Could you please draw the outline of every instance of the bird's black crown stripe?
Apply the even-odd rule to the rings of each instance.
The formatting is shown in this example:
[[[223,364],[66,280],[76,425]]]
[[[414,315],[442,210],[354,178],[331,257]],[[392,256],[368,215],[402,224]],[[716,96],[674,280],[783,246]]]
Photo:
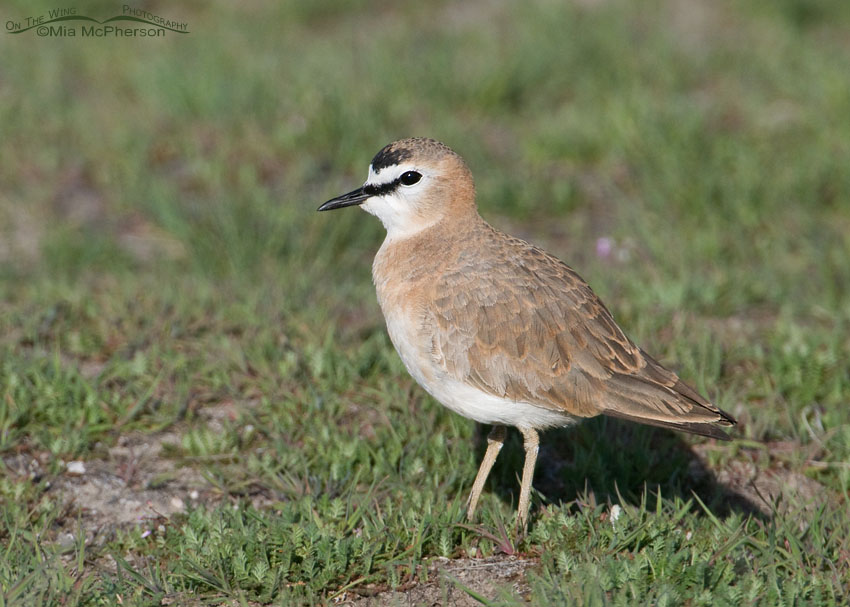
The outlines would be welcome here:
[[[373,168],[376,172],[389,166],[398,164],[412,157],[412,150],[402,147],[394,146],[391,144],[382,149],[376,154],[371,163]]]

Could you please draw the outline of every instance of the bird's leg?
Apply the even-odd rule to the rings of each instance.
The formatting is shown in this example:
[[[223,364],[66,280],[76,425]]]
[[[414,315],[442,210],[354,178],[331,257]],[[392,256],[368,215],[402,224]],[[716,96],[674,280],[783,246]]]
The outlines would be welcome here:
[[[539,449],[539,437],[537,431],[532,428],[519,428],[524,438],[525,459],[523,470],[518,508],[518,522],[521,528],[525,529],[527,524],[530,506],[530,495],[533,476],[537,457]]]
[[[472,488],[468,502],[467,518],[472,519],[485,483],[499,452],[503,445],[506,435],[506,427],[497,425],[492,428],[487,440],[488,445],[474,482]]]

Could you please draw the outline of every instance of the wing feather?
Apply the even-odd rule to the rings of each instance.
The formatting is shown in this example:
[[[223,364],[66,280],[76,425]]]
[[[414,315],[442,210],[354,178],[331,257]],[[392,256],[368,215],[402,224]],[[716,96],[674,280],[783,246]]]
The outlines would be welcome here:
[[[494,395],[588,418],[601,413],[632,420],[722,438],[726,435],[711,424],[734,425],[733,420],[639,348],[623,332],[600,300],[579,275],[555,258],[521,240],[506,236],[490,228],[489,236],[476,244],[477,256],[467,256],[446,267],[436,284],[428,312],[434,333],[433,358],[449,375]]]

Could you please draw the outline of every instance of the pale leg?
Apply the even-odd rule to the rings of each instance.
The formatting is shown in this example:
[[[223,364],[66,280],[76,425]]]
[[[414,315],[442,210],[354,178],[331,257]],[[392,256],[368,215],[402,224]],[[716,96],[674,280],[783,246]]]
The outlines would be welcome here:
[[[518,507],[518,523],[523,529],[527,525],[530,506],[530,494],[535,466],[539,448],[539,437],[537,431],[532,428],[519,428],[524,438],[525,459],[521,483],[521,488]]]
[[[467,518],[472,519],[479,499],[484,487],[487,478],[497,457],[499,452],[503,445],[506,435],[506,427],[497,425],[493,427],[487,439],[488,445],[477,475],[474,482],[468,502]]]

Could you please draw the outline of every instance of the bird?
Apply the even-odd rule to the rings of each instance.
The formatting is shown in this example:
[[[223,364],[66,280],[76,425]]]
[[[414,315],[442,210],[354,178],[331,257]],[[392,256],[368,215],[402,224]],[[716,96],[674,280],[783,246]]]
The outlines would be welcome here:
[[[568,265],[534,245],[493,228],[479,215],[472,173],[460,155],[434,139],[417,137],[398,140],[383,147],[371,160],[365,185],[321,204],[318,212],[357,206],[380,219],[387,234],[374,259],[371,273],[390,339],[410,375],[431,396],[452,411],[492,427],[487,439],[487,446],[467,502],[467,518],[472,520],[486,481],[511,426],[521,432],[525,454],[516,519],[519,526],[527,529],[532,481],[539,448],[539,432],[548,428],[569,426],[585,418],[604,415],[729,441],[722,428],[737,424],[731,415],[718,408],[628,338],[590,286]]]

